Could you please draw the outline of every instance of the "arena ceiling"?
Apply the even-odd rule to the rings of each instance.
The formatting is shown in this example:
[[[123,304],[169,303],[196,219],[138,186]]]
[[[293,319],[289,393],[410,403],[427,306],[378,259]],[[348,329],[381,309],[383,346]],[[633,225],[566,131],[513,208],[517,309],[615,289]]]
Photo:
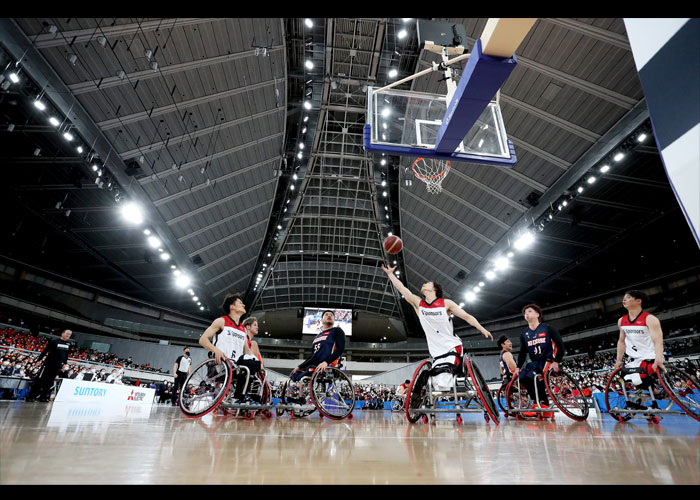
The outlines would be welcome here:
[[[483,281],[485,285],[465,307],[482,320],[516,314],[527,301],[553,306],[697,267],[700,257],[674,197],[653,140],[643,95],[622,19],[539,19],[517,52],[518,64],[501,90],[500,103],[507,131],[519,158],[513,170],[454,163],[440,195],[431,195],[410,173],[406,158],[368,155],[362,147],[367,85],[380,87],[393,80],[387,73],[397,68],[399,79],[426,68],[436,56],[418,48],[414,19],[315,19],[311,28],[301,19],[238,19],[36,18],[2,20],[3,75],[18,67],[22,84],[9,85],[0,95],[0,134],[3,144],[3,195],[12,208],[3,216],[2,254],[142,300],[208,318],[217,313],[224,294],[244,290],[249,311],[273,311],[310,305],[339,306],[401,319],[416,333],[416,321],[378,266],[387,259],[380,244],[390,231],[403,237],[404,251],[396,257],[401,279],[416,293],[425,280],[443,283],[447,297],[466,304],[465,293]],[[519,233],[545,219],[531,247],[514,253],[508,268],[491,281],[484,277],[496,258],[506,255]],[[574,188],[622,147],[626,157],[579,194]],[[143,226],[132,226],[120,217],[118,207],[128,201],[138,201],[146,217]],[[435,73],[402,87],[425,92],[445,92],[441,74]],[[482,32],[486,19],[444,19],[465,25],[469,50]],[[184,289],[174,286],[175,269],[193,280]],[[148,245],[144,227],[160,238],[162,252]],[[38,95],[50,108],[40,112],[31,105]],[[58,128],[46,122],[49,111],[61,116]],[[633,140],[642,129],[650,136],[642,143]],[[104,170],[99,187],[92,164]],[[70,144],[60,135],[67,131],[77,138]],[[567,195],[567,208],[556,208]]]

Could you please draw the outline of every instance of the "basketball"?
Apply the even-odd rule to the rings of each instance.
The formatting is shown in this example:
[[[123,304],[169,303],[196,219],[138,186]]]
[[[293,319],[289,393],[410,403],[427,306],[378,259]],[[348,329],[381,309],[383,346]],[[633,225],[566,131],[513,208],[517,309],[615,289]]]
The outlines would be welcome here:
[[[399,253],[402,249],[403,245],[402,240],[397,236],[393,235],[388,237],[384,240],[384,248],[386,252],[393,255]]]

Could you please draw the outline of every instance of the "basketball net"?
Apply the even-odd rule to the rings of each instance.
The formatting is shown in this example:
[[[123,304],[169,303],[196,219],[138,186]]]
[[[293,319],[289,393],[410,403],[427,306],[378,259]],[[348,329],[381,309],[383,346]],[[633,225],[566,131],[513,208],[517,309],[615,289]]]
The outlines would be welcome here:
[[[441,184],[449,171],[450,167],[450,162],[448,161],[429,158],[418,158],[412,165],[412,171],[418,178],[426,184],[427,191],[432,194],[440,193],[443,190]]]

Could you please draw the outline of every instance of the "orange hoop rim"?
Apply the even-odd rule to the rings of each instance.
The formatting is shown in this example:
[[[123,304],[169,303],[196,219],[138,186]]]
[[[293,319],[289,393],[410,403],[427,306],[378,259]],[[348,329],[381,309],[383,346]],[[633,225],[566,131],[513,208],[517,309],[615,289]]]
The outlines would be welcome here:
[[[413,162],[411,167],[414,174],[417,177],[421,179],[438,179],[443,177],[450,171],[451,164],[449,160],[444,160],[447,164],[445,171],[440,174],[433,176],[427,176],[417,173],[415,169],[415,165],[420,161],[425,159],[424,157],[420,157]],[[444,161],[442,160],[435,160],[438,161]]]

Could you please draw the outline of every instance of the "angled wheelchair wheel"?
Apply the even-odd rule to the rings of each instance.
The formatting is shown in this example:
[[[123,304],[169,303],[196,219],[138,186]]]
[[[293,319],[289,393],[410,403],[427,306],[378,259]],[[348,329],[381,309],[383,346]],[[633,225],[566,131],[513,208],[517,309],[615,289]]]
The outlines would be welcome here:
[[[287,405],[307,405],[311,404],[309,392],[309,384],[300,381],[295,383],[288,380],[284,384],[281,397],[282,404]],[[313,413],[316,409],[315,407],[309,410],[301,409],[297,409],[289,410],[294,417],[305,417]]]
[[[228,359],[217,365],[214,359],[208,359],[193,369],[185,381],[178,399],[180,409],[187,417],[201,417],[212,411],[226,396],[231,386],[232,380],[232,367]]]
[[[487,384],[478,367],[474,361],[470,360],[468,356],[464,356],[464,361],[466,370],[479,397],[483,405],[485,411],[494,423],[499,424],[500,416],[498,408],[489,389]]]
[[[504,413],[507,417],[508,416],[508,412],[506,407],[505,409],[504,406],[501,400],[506,397],[505,396],[506,388],[508,384],[504,383],[499,387],[497,394],[496,400],[499,407]]]
[[[625,385],[625,381],[622,373],[623,367],[620,367],[612,372],[606,384],[605,391],[605,401],[610,416],[615,420],[619,422],[624,422],[632,418],[634,414],[633,412],[627,413],[618,413],[619,410],[624,410],[629,408]],[[617,410],[612,413],[609,410]]]
[[[313,402],[321,414],[329,418],[339,420],[345,418],[353,411],[356,398],[355,391],[350,379],[344,372],[334,367],[328,367],[323,372],[315,371],[311,379],[310,385],[311,389],[310,395]]]
[[[696,420],[700,422],[700,387],[698,378],[689,370],[678,364],[668,364],[665,370],[660,370],[658,376],[662,386],[669,397],[687,414]]]
[[[428,390],[429,377],[428,373],[432,367],[432,362],[429,360],[424,360],[418,367],[415,372],[408,390],[405,405],[407,419],[411,423],[415,423],[421,416],[426,422],[428,416],[418,411],[424,407],[429,396]]]
[[[587,399],[583,394],[583,391],[573,377],[560,367],[558,373],[551,369],[546,369],[544,378],[546,390],[558,408],[568,417],[578,421],[583,421],[587,419],[589,414],[589,407]]]

